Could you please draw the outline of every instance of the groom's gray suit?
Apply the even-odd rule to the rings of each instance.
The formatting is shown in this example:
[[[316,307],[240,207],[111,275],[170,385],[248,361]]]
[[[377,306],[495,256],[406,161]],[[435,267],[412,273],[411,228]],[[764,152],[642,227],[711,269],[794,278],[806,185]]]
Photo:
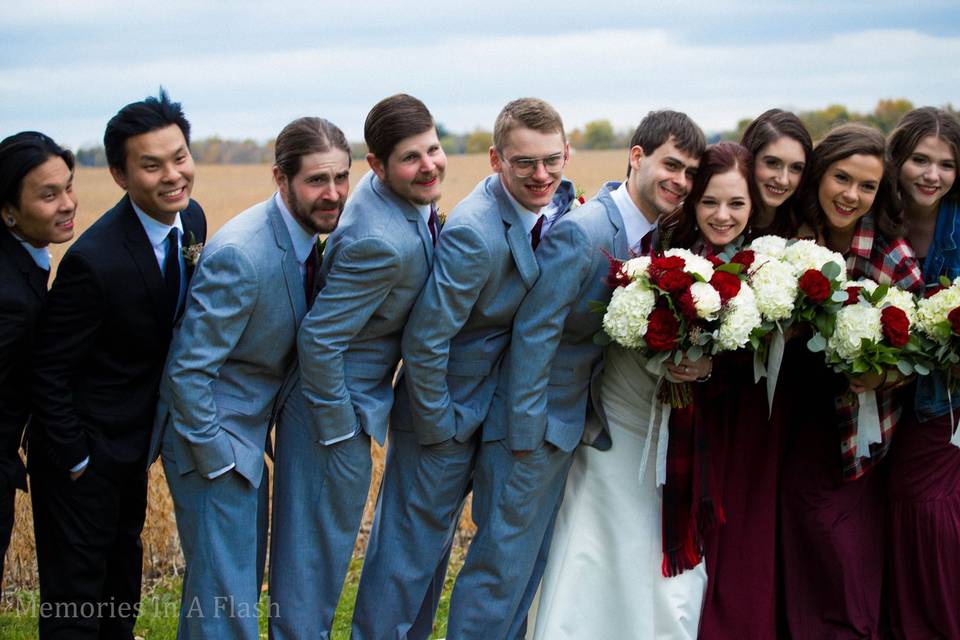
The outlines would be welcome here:
[[[354,640],[420,637],[420,629],[428,630],[438,601],[430,585],[439,566],[442,578],[448,546],[470,483],[480,427],[486,419],[497,385],[501,360],[509,344],[514,313],[540,274],[529,235],[536,218],[531,214],[521,214],[506,191],[498,173],[487,177],[450,214],[439,238],[432,273],[409,318],[402,340],[403,383],[391,416],[390,447],[354,614],[353,635]],[[573,198],[572,183],[563,180],[554,200],[561,215]]]
[[[182,325],[172,344],[161,389],[151,460],[159,447],[176,511],[177,524],[187,566],[183,587],[179,638],[230,638],[234,640],[258,640],[257,612],[266,546],[268,481],[263,452],[281,388],[295,361],[295,335],[306,310],[304,283],[287,226],[273,198],[234,217],[206,245],[195,272]]]
[[[603,424],[590,406],[589,387],[600,371],[602,349],[592,339],[601,327],[602,314],[592,311],[591,302],[607,302],[612,294],[605,281],[609,268],[608,255],[626,259],[629,254],[626,231],[620,211],[610,195],[619,183],[607,183],[594,199],[561,218],[551,229],[536,252],[541,276],[519,307],[513,324],[513,336],[501,383],[504,398],[498,396],[491,413],[505,412],[508,428],[497,442],[484,442],[477,464],[473,507],[479,528],[453,592],[448,634],[456,638],[493,640],[522,637],[526,615],[542,574],[572,452],[583,436],[585,423]],[[609,437],[597,438],[596,447],[609,448]],[[522,458],[513,457],[514,450],[527,452]]]
[[[279,615],[271,618],[271,634],[275,640],[291,638],[327,638],[349,564],[369,487],[371,470],[370,437],[383,446],[394,396],[393,379],[400,357],[400,340],[408,315],[429,274],[433,258],[433,239],[421,212],[409,202],[398,197],[371,171],[362,178],[345,208],[336,231],[329,238],[321,269],[326,281],[303,324],[298,339],[300,379],[278,417],[271,556],[271,600],[279,609]]]

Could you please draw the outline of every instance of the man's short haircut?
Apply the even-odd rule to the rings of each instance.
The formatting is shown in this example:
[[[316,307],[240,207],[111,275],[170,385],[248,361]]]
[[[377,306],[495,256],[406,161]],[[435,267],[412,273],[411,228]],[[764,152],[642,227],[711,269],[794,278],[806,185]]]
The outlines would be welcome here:
[[[177,124],[180,129],[188,146],[190,142],[190,125],[183,112],[180,103],[171,102],[165,89],[161,87],[158,98],[151,96],[141,101],[128,104],[121,109],[108,122],[104,136],[104,144],[107,161],[110,167],[121,171],[125,171],[126,151],[126,142],[129,138]]]
[[[385,164],[398,143],[406,138],[436,129],[435,121],[426,106],[418,98],[405,94],[396,94],[382,100],[375,105],[368,114],[364,126],[364,136],[369,152]]]
[[[638,146],[642,148],[644,155],[649,156],[672,137],[675,145],[678,149],[698,159],[703,154],[706,147],[706,139],[702,130],[686,114],[671,110],[650,111],[636,128],[631,138],[629,147]],[[627,176],[630,176],[630,167],[628,162]]]
[[[33,131],[26,131],[9,136],[0,142],[0,207],[9,205],[19,209],[23,180],[29,173],[52,157],[60,157],[72,173],[75,166],[75,160],[72,152],[62,148],[48,136],[42,133]]]
[[[566,138],[562,120],[558,112],[548,103],[540,99],[527,97],[514,100],[505,105],[497,117],[494,128],[493,139],[494,147],[498,152],[502,152],[509,134],[513,129],[522,127],[527,128],[546,134],[559,132],[566,143]]]
[[[350,152],[349,143],[341,130],[328,120],[317,117],[301,117],[289,123],[282,130],[275,141],[275,164],[289,181],[300,171],[302,157],[310,154],[327,152],[333,149],[339,149],[347,154],[349,164]]]

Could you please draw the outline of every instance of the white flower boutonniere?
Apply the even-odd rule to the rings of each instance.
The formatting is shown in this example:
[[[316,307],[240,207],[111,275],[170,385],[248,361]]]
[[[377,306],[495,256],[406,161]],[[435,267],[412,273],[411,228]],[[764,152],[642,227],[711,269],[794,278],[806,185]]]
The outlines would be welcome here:
[[[189,243],[182,247],[182,253],[185,263],[192,268],[196,267],[196,265],[201,255],[204,244],[197,242],[192,230],[189,234]]]

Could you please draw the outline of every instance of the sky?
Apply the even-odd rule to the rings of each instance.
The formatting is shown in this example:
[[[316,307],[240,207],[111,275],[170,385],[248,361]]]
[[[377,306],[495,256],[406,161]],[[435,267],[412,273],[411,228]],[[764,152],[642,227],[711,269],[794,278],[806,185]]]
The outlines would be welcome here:
[[[350,140],[361,140],[365,113],[381,98],[401,91],[422,98],[438,121],[453,133],[491,128],[499,109],[512,98],[535,95],[554,104],[570,130],[594,119],[608,118],[618,130],[632,128],[648,110],[671,107],[688,113],[709,133],[733,129],[738,121],[773,107],[804,110],[840,103],[856,111],[871,111],[879,99],[905,97],[917,105],[960,105],[960,3],[956,0],[784,1],[599,0],[537,3],[502,0],[476,2],[321,0],[226,1],[0,0],[0,136],[26,129],[40,130],[72,148],[100,143],[105,123],[121,107],[164,88],[183,105],[197,139],[215,135],[226,138],[268,140],[292,119],[306,115],[324,116],[342,128]]]

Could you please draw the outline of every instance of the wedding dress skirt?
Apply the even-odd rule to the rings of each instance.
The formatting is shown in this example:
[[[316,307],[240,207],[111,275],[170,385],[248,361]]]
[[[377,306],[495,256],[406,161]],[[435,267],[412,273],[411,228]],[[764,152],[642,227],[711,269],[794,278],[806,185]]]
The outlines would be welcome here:
[[[662,576],[661,515],[661,489],[656,486],[655,460],[658,433],[654,433],[643,478],[638,477],[656,380],[644,367],[644,360],[635,353],[612,345],[607,350],[602,382],[602,402],[609,424],[612,448],[603,452],[588,446],[579,446],[569,475],[538,602],[533,637],[537,640],[639,640],[696,638],[707,578],[704,563],[671,579]]]

